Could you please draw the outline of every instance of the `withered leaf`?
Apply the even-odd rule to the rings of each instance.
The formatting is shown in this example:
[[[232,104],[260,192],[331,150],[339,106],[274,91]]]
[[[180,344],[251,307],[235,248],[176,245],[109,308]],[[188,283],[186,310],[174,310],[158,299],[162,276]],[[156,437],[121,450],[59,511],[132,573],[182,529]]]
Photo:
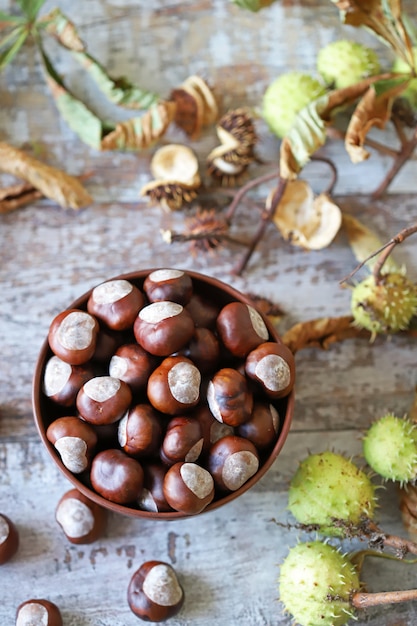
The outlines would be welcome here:
[[[38,190],[46,197],[56,202],[61,206],[65,208],[79,209],[92,203],[92,198],[78,179],[66,173],[59,169],[42,162],[23,151],[16,148],[4,142],[0,142],[0,170],[6,173],[13,175],[26,181]]]
[[[345,140],[345,147],[353,163],[357,163],[367,159],[370,155],[368,151],[363,147],[368,133],[372,127],[383,129],[390,118],[393,101],[405,88],[408,84],[408,80],[400,79],[390,79],[376,82],[369,87],[357,105],[351,117],[347,130]]]
[[[375,251],[380,249],[383,243],[376,234],[359,220],[348,214],[344,213],[342,217],[342,222],[343,228],[347,235],[350,246],[355,257],[360,264],[368,259],[370,260],[367,263],[367,268],[372,269],[377,260],[377,256],[369,258]],[[395,262],[391,253],[384,264],[385,271],[398,271],[399,267]]]
[[[345,340],[349,338],[362,337],[370,338],[371,334],[367,331],[360,329],[353,325],[353,317],[349,316],[342,316],[333,318],[328,317],[315,319],[304,322],[297,323],[282,335],[282,340],[289,348],[294,353],[306,348],[316,348],[327,349],[332,343]]]
[[[319,250],[329,245],[333,240],[341,226],[341,212],[338,206],[324,193],[315,197],[309,184],[303,180],[294,180],[287,183],[284,194],[277,207],[273,216],[273,221],[284,238],[294,244],[308,250]]]
[[[132,83],[125,77],[114,78],[110,76],[106,70],[92,55],[88,53],[85,45],[79,36],[73,22],[57,8],[45,17],[47,32],[55,37],[59,43],[73,52],[73,56],[83,67],[95,82],[99,88],[109,100],[119,106],[131,109],[147,109],[152,105],[157,103],[160,99],[157,94],[140,88]]]
[[[0,214],[8,213],[28,204],[38,199],[42,198],[42,193],[30,184],[25,182],[8,186],[4,188],[0,188]]]
[[[394,52],[408,63],[413,68],[413,63],[412,44],[406,27],[403,20],[402,11],[402,4],[401,0],[332,0],[339,10],[342,21],[346,24],[356,27],[364,27],[372,31],[381,39],[394,50]]]
[[[42,56],[47,77],[47,81],[59,112],[71,128],[85,143],[98,150],[137,150],[147,148],[163,136],[174,117],[176,105],[172,102],[161,101],[151,107],[143,116],[133,118],[124,122],[113,124],[105,123],[80,100],[69,91],[55,70],[47,54],[42,49]]]

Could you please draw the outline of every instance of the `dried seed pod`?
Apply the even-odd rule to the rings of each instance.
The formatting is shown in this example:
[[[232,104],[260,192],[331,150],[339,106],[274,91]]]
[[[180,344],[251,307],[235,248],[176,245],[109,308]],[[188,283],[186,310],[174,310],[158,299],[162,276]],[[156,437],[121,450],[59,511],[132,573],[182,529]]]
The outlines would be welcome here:
[[[175,123],[181,128],[193,139],[199,136],[202,126],[207,125],[215,121],[218,115],[218,107],[216,99],[211,89],[205,81],[200,76],[190,76],[177,88],[172,91],[170,97],[176,103]]]
[[[196,198],[198,188],[202,185],[198,169],[198,160],[193,150],[186,146],[179,144],[168,144],[155,152],[150,165],[151,173],[155,180],[143,186],[140,195],[147,196],[154,202],[158,203],[164,208],[170,210],[178,210],[185,204],[190,203]]]
[[[241,181],[248,167],[247,155],[243,155],[241,159],[236,152],[234,160],[232,160],[230,146],[225,145],[221,145],[212,150],[207,157],[207,171],[208,175],[217,180],[221,185],[230,187],[238,185]]]
[[[217,123],[216,130],[221,143],[236,148],[245,148],[250,152],[252,150],[257,141],[257,136],[254,123],[250,114],[242,107],[237,109],[228,111]]]

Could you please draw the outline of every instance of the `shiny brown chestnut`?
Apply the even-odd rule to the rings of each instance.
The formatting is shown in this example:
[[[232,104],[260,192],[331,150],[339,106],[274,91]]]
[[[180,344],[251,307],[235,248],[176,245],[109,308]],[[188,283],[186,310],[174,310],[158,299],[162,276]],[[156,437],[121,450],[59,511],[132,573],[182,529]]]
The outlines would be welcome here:
[[[114,279],[102,283],[93,289],[87,301],[87,311],[105,323],[111,329],[120,331],[129,329],[133,324],[139,311],[145,305],[145,298],[142,292],[134,285],[129,281],[122,279]]]
[[[121,418],[129,407],[132,400],[132,393],[129,386],[123,381],[117,378],[110,376],[96,376],[85,383],[77,394],[76,403],[77,410],[82,418],[89,423],[95,425],[100,425],[109,424],[115,422]]]
[[[190,314],[180,304],[168,301],[153,302],[141,309],[134,323],[133,329],[136,341],[147,351],[151,354],[158,356],[167,356],[182,349],[188,343],[192,337],[194,332],[194,323]]]
[[[50,347],[53,353],[64,361],[73,365],[79,365],[85,363],[91,359],[95,351],[99,325],[95,317],[84,311],[76,309],[69,309],[58,314],[53,320],[49,328],[48,339]]]
[[[258,450],[263,450],[273,445],[276,441],[278,436],[280,425],[280,419],[278,411],[272,404],[265,402],[255,402],[251,417],[247,422],[239,426],[236,430],[236,434],[247,439],[253,443]]]
[[[19,533],[14,523],[4,514],[0,514],[0,566],[11,560],[18,550],[19,544]]]
[[[159,366],[153,371],[148,380],[147,389],[147,394],[149,401],[155,409],[165,414],[172,415],[177,415],[192,408],[198,404],[200,397],[200,393],[201,375],[197,367],[190,360],[185,357],[179,356],[166,357]]]
[[[235,356],[240,357],[244,357],[259,344],[263,343],[269,339],[269,332],[265,323],[261,315],[253,306],[239,302],[231,302],[222,308],[217,318],[216,326],[219,337],[227,349]]]
[[[165,301],[175,302],[184,306],[189,302],[193,291],[193,286],[191,277],[182,270],[172,269],[160,269],[152,272],[147,276],[143,284],[143,288],[150,302]]]
[[[217,304],[197,293],[194,293],[186,306],[186,310],[190,313],[196,327],[202,327],[211,329],[215,329],[217,318],[220,308]]]
[[[96,348],[93,355],[92,360],[95,366],[98,364],[103,364],[103,367],[106,366],[113,355],[117,350],[126,340],[124,334],[110,329],[101,325],[98,335],[97,334]]]
[[[187,515],[195,515],[203,511],[213,499],[215,494],[213,477],[206,469],[192,462],[178,462],[169,468],[164,478],[163,489],[164,495],[169,505],[175,510],[183,513]]]
[[[144,470],[144,479],[143,488],[137,502],[139,509],[156,513],[159,512],[167,512],[173,510],[167,502],[163,492],[163,483],[167,469],[168,468],[160,463],[153,462],[155,463],[146,463],[143,468]]]
[[[62,616],[58,607],[53,602],[43,599],[29,599],[18,606],[16,614],[16,626],[63,626]]]
[[[218,339],[212,331],[206,328],[199,328],[201,327],[195,329],[194,335],[188,344],[180,352],[180,354],[190,359],[197,367],[201,373],[213,372],[218,367],[220,359],[220,347]]]
[[[77,394],[84,383],[94,376],[94,370],[90,364],[77,365],[72,365],[64,361],[56,356],[52,356],[48,361],[45,368],[43,384],[43,392],[49,398],[62,406],[68,407],[75,404]]]
[[[52,444],[59,454],[62,462],[66,468],[74,474],[78,474],[86,470],[90,465],[97,443],[98,437],[92,426],[76,416],[66,416],[55,419],[49,426],[46,432],[46,437]]]
[[[67,539],[74,544],[88,544],[93,542],[100,538],[104,533],[106,524],[107,514],[105,509],[92,501],[76,489],[71,489],[62,496],[57,505],[55,512],[55,519],[62,529]]]
[[[154,622],[162,622],[176,615],[180,610],[184,601],[184,592],[178,580],[175,570],[168,564],[164,562],[155,560],[146,562],[135,572],[131,578],[128,588],[127,598],[129,607],[135,615],[145,621]]]
[[[268,397],[273,398],[280,398],[288,395],[294,386],[295,378],[295,360],[293,354],[288,347],[283,344],[274,342],[264,342],[248,354],[245,365],[245,370],[248,377],[258,382]]]
[[[137,460],[127,455],[122,451],[117,449],[108,449],[100,452],[94,457],[91,468],[90,477],[91,483],[95,491],[106,499],[119,504],[128,504],[136,501],[142,489],[144,476],[142,466]]]
[[[216,442],[209,451],[207,467],[213,478],[217,488],[223,491],[234,491],[238,489],[243,485],[258,471],[259,465],[259,456],[256,447],[248,440],[242,437],[236,436],[227,436]]]
[[[137,343],[129,343],[119,347],[111,358],[109,365],[109,372],[110,376],[120,379],[127,383],[133,392],[137,392],[145,388],[150,374],[157,365],[157,361],[156,357],[152,356]]]
[[[225,436],[232,435],[234,434],[234,428],[217,420],[206,405],[202,405],[195,410],[194,419],[198,420],[202,429],[203,441],[203,453],[207,452],[215,442]]]
[[[194,462],[200,457],[204,443],[202,429],[199,421],[192,417],[179,416],[171,419],[168,424],[161,448],[161,460],[168,465],[172,465],[179,461]]]
[[[119,423],[118,428],[118,441],[120,446],[128,455],[141,457],[150,456],[156,454],[161,444],[163,436],[162,417],[150,404],[141,403],[130,408],[122,418]]]
[[[251,391],[249,390],[245,376],[233,368],[221,368],[212,378],[208,386],[207,393],[207,399],[209,407],[213,415],[217,420],[230,426],[235,427],[249,420],[252,412],[253,404],[253,396]]]

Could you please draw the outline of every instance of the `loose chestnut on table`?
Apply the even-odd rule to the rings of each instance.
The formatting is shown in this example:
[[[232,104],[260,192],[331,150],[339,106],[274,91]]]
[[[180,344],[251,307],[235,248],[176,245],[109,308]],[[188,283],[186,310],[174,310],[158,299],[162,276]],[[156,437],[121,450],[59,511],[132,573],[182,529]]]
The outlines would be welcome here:
[[[59,609],[56,604],[45,599],[30,599],[19,605],[16,614],[16,626],[63,626],[62,616]]]
[[[172,566],[162,561],[155,560],[146,562],[132,575],[128,588],[127,597],[129,607],[135,615],[145,621],[156,622],[162,622],[176,615],[182,607],[184,602],[184,591]]]
[[[253,357],[266,344],[273,344],[273,351],[286,349],[269,320],[258,312],[250,299],[217,279],[194,272],[161,268],[141,271],[112,278],[82,296],[52,321],[48,335],[39,356],[33,384],[33,405],[38,431],[54,461],[76,489],[92,502],[110,511],[146,519],[179,519],[215,509],[244,493],[263,476],[280,452],[289,431],[293,410],[293,364],[285,358],[291,373],[290,387],[280,391],[277,400],[268,390],[261,375],[265,360],[251,369]],[[48,364],[56,358],[74,369],[79,367],[88,371],[88,380],[83,382],[76,395],[75,403],[65,406],[66,399],[46,393],[45,380]],[[129,295],[137,290],[140,296],[130,311],[129,326],[120,331],[104,316],[129,300]],[[59,341],[62,323],[71,354],[64,355]],[[87,337],[90,357],[79,353]],[[235,324],[236,336],[228,337],[226,330]],[[75,431],[61,428],[69,420]],[[231,438],[243,444],[236,445],[224,444]],[[127,297],[114,297],[126,287]],[[231,467],[240,479],[230,480]]]
[[[19,546],[19,533],[14,523],[4,514],[0,514],[0,566],[11,560],[18,550]]]
[[[107,511],[96,503],[91,501],[83,494],[76,489],[71,489],[63,495],[57,505],[55,512],[55,517],[66,537],[72,544],[88,544],[94,542],[104,534],[107,517]]]

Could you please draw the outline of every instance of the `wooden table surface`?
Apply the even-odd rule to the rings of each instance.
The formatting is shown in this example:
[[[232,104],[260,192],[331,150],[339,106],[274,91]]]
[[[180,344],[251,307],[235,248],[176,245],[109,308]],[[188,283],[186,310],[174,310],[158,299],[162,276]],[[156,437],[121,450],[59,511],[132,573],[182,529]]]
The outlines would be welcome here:
[[[31,382],[37,356],[52,318],[78,296],[108,277],[148,267],[179,267],[209,274],[280,305],[285,313],[278,327],[281,333],[298,321],[349,314],[350,290],[340,288],[339,281],[357,265],[343,230],[326,250],[306,253],[284,241],[271,225],[242,276],[230,272],[241,250],[228,244],[214,256],[191,257],[188,244],[165,244],[160,229],[183,230],[187,211],[168,213],[147,204],[138,192],[149,179],[149,161],[156,147],[140,153],[97,152],[80,141],[60,117],[45,85],[37,55],[29,46],[0,76],[0,138],[76,175],[92,173],[86,184],[95,202],[80,212],[62,209],[47,199],[0,217],[0,510],[16,522],[21,538],[19,553],[0,570],[0,626],[14,625],[16,607],[29,597],[45,597],[60,606],[65,626],[132,626],[139,623],[128,607],[125,594],[131,575],[145,560],[162,559],[174,565],[187,594],[184,607],[169,623],[176,626],[289,626],[293,619],[282,611],[277,588],[279,565],[290,547],[305,535],[278,527],[271,519],[288,522],[287,487],[298,464],[308,453],[330,449],[360,456],[362,431],[388,409],[401,416],[411,408],[417,376],[414,341],[400,335],[370,343],[360,338],[333,345],[329,350],[307,349],[297,353],[296,405],[292,428],[282,453],[262,480],[241,498],[208,514],[177,522],[143,521],[111,514],[106,535],[94,544],[74,546],[65,539],[54,518],[55,505],[70,485],[50,459],[37,434],[31,409]],[[315,72],[315,53],[327,42],[348,36],[373,45],[388,64],[390,52],[365,32],[343,28],[333,3],[325,1],[277,2],[255,15],[222,0],[173,1],[115,0],[47,0],[45,10],[58,6],[74,20],[90,50],[113,75],[125,74],[144,87],[166,94],[191,74],[202,74],[223,94],[222,111],[237,106],[257,106],[267,83],[288,68]],[[356,217],[376,232],[383,242],[417,218],[415,187],[417,164],[415,155],[379,201],[369,196],[391,164],[389,157],[374,153],[367,163],[352,166],[338,141],[327,144],[322,154],[334,160],[340,172],[334,195],[345,213]],[[370,590],[417,588],[417,567],[374,558],[365,568],[364,577]],[[104,106],[93,87],[66,52],[53,46],[55,63],[70,87],[105,115],[114,115],[114,108]],[[411,626],[417,624],[417,605],[410,603],[388,609],[376,608],[358,616],[357,626]],[[381,493],[378,520],[386,531],[406,535],[398,507],[396,487],[389,483]],[[234,234],[247,238],[257,223],[259,202],[268,194],[265,185],[240,205]],[[194,147],[201,161],[218,140],[212,127],[192,142],[176,128],[169,131],[163,142],[179,141]],[[396,260],[407,265],[409,276],[417,281],[417,250],[412,237],[396,249]],[[276,160],[279,144],[257,120],[262,158]],[[313,166],[309,171],[310,181],[317,190],[326,185],[327,171]],[[257,165],[250,170],[251,177],[268,170],[272,165]],[[0,9],[9,11],[15,2],[0,0]],[[383,133],[384,141],[395,141],[390,129]],[[416,16],[415,3],[411,0],[404,5]],[[10,183],[12,178],[3,175],[2,184]]]

